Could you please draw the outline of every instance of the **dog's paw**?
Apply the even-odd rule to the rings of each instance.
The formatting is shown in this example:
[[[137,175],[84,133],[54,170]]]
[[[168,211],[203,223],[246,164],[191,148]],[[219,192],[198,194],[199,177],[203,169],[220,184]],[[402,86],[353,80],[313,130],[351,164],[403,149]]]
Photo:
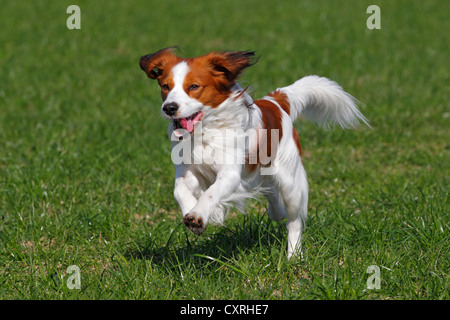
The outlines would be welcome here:
[[[206,227],[206,226],[203,222],[203,221],[202,217],[200,217],[194,212],[190,212],[192,213],[188,213],[183,219],[183,222],[187,228],[195,234],[200,235],[205,231]]]

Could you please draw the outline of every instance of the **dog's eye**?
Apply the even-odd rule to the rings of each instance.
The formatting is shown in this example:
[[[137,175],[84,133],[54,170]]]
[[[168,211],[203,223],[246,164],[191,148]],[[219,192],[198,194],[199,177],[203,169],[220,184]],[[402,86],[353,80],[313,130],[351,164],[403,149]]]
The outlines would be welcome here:
[[[167,91],[171,88],[168,86],[170,85],[165,84],[161,85],[161,88],[166,91]]]
[[[199,87],[200,86],[196,84],[192,84],[188,89],[189,91],[193,90],[197,90]]]

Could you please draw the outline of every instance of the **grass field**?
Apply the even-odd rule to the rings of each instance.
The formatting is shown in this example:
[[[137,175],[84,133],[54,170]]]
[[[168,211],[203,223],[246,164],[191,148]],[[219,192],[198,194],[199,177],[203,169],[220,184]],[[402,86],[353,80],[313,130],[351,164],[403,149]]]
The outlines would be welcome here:
[[[449,129],[450,125],[449,94],[449,1],[235,1],[35,1],[6,1],[0,6],[0,299],[440,299],[450,299]],[[284,222],[272,222],[267,215],[264,203],[252,203],[246,216],[232,212],[224,226],[211,226],[201,238],[187,231],[172,195],[174,174],[165,122],[161,116],[159,90],[138,67],[139,57],[170,45],[179,45],[184,56],[195,56],[214,50],[256,50],[261,59],[240,80],[245,85],[250,85],[253,97],[260,97],[303,76],[315,73],[335,80],[361,101],[361,107],[374,129],[325,131],[308,122],[298,121],[295,125],[299,132],[310,185],[309,218],[304,236],[304,260],[289,261],[286,257],[286,231]],[[66,8],[73,3],[81,7],[81,30],[68,30]],[[366,7],[376,3],[381,9],[381,30],[368,30]],[[367,289],[368,266],[380,267],[381,289]],[[81,289],[69,289],[67,283],[71,264],[80,267]]]

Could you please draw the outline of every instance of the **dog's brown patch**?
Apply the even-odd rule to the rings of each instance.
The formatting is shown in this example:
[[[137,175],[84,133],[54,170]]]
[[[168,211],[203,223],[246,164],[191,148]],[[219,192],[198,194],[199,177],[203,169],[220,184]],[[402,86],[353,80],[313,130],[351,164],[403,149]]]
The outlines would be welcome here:
[[[249,154],[246,159],[246,169],[250,172],[255,171],[260,165],[269,166],[275,157],[278,149],[278,144],[281,139],[283,134],[282,123],[282,113],[279,107],[274,103],[265,99],[254,100],[255,105],[261,110],[263,129],[267,130],[265,140],[263,135],[258,132],[257,137],[258,141],[256,150],[250,151],[253,154]],[[278,130],[278,141],[272,141],[272,130]],[[250,160],[256,158],[256,163],[251,163]],[[272,154],[272,148],[274,152]]]
[[[269,96],[275,99],[275,100],[285,112],[289,115],[290,115],[290,104],[287,95],[279,90],[277,90],[269,94]]]
[[[185,92],[190,96],[205,105],[215,108],[227,99],[236,80],[244,69],[252,65],[251,57],[254,55],[254,52],[243,51],[231,52],[214,52],[198,57],[185,59],[189,67],[189,71],[185,79],[183,84]],[[192,90],[192,85],[199,86]]]

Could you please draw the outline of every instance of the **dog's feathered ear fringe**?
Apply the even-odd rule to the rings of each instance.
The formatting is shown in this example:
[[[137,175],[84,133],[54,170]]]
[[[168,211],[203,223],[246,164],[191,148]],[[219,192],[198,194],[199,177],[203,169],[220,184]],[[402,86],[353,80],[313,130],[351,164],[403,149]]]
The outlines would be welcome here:
[[[229,87],[233,85],[235,81],[245,69],[255,64],[258,60],[258,58],[255,58],[255,51],[225,51],[223,52],[213,52],[207,55],[210,65],[217,74],[222,74],[226,82],[225,86]]]
[[[140,66],[143,71],[147,74],[149,78],[154,79],[159,78],[162,74],[164,70],[166,65],[170,62],[176,60],[182,60],[175,55],[175,51],[180,48],[176,47],[178,46],[168,47],[169,48],[162,49],[152,54],[145,55],[140,58]]]

